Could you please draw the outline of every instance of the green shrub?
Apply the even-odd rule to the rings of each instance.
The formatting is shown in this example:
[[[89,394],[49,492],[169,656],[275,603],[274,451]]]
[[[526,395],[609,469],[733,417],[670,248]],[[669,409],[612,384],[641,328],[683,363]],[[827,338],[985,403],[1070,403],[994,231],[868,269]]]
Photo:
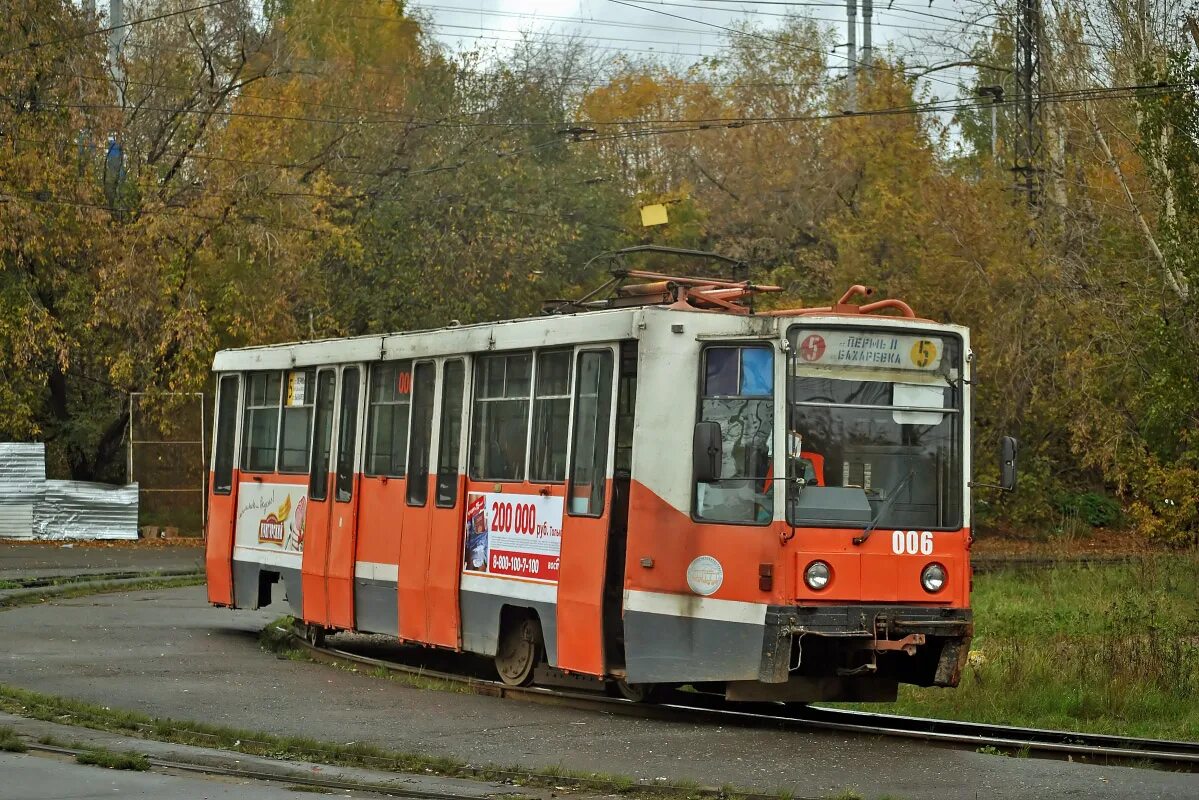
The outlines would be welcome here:
[[[1068,517],[1076,518],[1092,527],[1099,528],[1113,527],[1118,525],[1122,517],[1122,510],[1118,501],[1103,494],[1088,491],[1084,492],[1066,492],[1059,494],[1055,501],[1055,506],[1060,513]]]

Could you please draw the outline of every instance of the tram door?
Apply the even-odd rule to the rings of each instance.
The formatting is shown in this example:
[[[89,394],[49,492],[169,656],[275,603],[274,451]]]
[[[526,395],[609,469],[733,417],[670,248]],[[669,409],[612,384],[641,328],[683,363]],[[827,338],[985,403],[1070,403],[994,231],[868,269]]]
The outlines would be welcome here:
[[[603,600],[603,623],[605,660],[608,674],[622,674],[625,667],[624,650],[623,603],[628,527],[629,501],[631,484],[637,378],[637,342],[622,342],[618,378],[610,519],[609,524]]]
[[[609,477],[615,391],[613,350],[606,347],[588,348],[576,350],[572,430],[567,480],[565,517],[563,523],[557,599],[558,666],[563,669],[597,675],[605,672],[603,624],[604,579],[612,495]]]
[[[398,585],[399,635],[402,639],[427,642],[426,604],[432,601],[425,594],[427,575],[430,533],[429,494],[429,481],[433,444],[433,424],[436,395],[437,362],[419,361],[413,365],[409,439],[406,474],[405,506],[402,511],[404,522],[400,546]]]
[[[223,375],[218,382],[217,410],[213,449],[212,468],[209,484],[208,515],[206,530],[206,570],[209,602],[229,605],[233,604],[232,560],[237,494],[237,473],[235,459],[240,403],[240,375]]]
[[[461,469],[465,379],[465,362],[461,359],[448,359],[439,364],[429,360],[414,365],[412,407],[408,457],[405,519],[399,563],[399,637],[452,648],[459,646],[459,587],[461,539],[464,524]]]
[[[334,422],[336,383],[336,369],[323,368],[317,371],[309,482],[306,504],[302,561],[302,594],[304,618],[311,623],[329,624],[329,613],[326,586],[326,566],[328,558],[330,509],[329,492],[331,477],[330,463]]]
[[[362,369],[356,365],[342,369],[340,396],[335,446],[333,483],[329,521],[329,546],[326,565],[329,616],[328,625],[348,629],[354,628],[354,579],[359,471],[357,465],[358,430],[360,426]]]
[[[462,467],[465,453],[464,422],[466,379],[466,367],[463,358],[444,361],[442,374],[436,458],[429,536],[426,596],[427,641],[433,644],[456,648],[460,646],[460,584],[465,518],[464,479]]]

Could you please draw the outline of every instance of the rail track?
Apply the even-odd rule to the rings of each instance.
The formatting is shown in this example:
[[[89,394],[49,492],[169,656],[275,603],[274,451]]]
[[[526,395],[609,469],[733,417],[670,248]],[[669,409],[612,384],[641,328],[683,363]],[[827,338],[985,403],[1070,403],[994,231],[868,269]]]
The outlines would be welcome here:
[[[552,685],[510,686],[489,677],[431,668],[426,664],[374,657],[345,647],[313,644],[295,629],[281,629],[317,660],[333,663],[345,662],[393,673],[458,684],[477,694],[650,719],[800,730],[816,730],[914,739],[957,749],[991,748],[1003,754],[1096,763],[1142,766],[1174,771],[1199,772],[1199,742],[1172,741],[912,717],[822,707],[768,703],[730,703],[717,695],[671,690],[650,704],[606,694],[600,681],[569,678],[541,667],[537,682]],[[351,641],[345,644],[351,648],[364,646]]]

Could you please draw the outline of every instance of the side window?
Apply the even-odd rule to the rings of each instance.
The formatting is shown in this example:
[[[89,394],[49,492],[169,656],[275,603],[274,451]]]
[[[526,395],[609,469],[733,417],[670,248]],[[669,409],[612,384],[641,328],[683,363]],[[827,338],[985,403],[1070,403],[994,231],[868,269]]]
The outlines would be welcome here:
[[[570,406],[571,368],[571,351],[550,351],[538,353],[536,365],[529,480],[536,482],[560,482],[565,480]]]
[[[234,450],[238,409],[238,399],[239,379],[238,375],[225,375],[220,380],[213,467],[212,490],[213,494],[230,494],[232,487],[232,476],[234,465]]]
[[[279,420],[281,373],[277,371],[250,373],[247,377],[245,409],[243,428],[242,469],[252,472],[274,472]]]
[[[773,349],[768,346],[711,346],[704,351],[700,406],[700,420],[720,423],[723,445],[722,480],[717,484],[697,483],[695,516],[710,521],[765,524],[773,517],[772,442],[774,404]]]
[[[358,367],[350,367],[343,371],[339,432],[337,442],[335,498],[338,502],[347,502],[352,500],[355,469],[354,460],[356,441],[360,385],[360,373]]]
[[[471,476],[476,479],[502,481],[520,481],[525,477],[525,457],[529,427],[532,355],[527,353],[484,356],[478,359],[474,387],[474,410],[471,443]]]
[[[423,362],[416,365],[413,378],[411,444],[409,451],[407,490],[407,501],[409,505],[424,506],[427,500],[434,398],[436,379],[436,365],[432,362]]]
[[[370,369],[370,387],[367,429],[367,450],[365,462],[365,471],[367,475],[399,477],[404,475],[407,458],[408,434],[412,379],[410,362],[377,363]]]
[[[335,386],[335,371],[331,369],[323,369],[318,372],[316,389],[313,456],[310,475],[309,495],[311,500],[322,501],[327,498],[332,436]]]
[[[461,360],[447,361],[444,367],[438,457],[436,504],[440,507],[452,507],[457,503],[458,479],[460,468],[460,448],[464,402],[464,365]]]
[[[286,372],[280,439],[280,449],[278,471],[284,473],[307,473],[309,469],[309,455],[312,438],[313,409],[315,390],[315,374],[312,369]]]
[[[610,351],[582,351],[578,356],[575,392],[575,415],[568,501],[569,513],[573,515],[598,516],[602,514],[605,494],[612,398],[612,355]]]

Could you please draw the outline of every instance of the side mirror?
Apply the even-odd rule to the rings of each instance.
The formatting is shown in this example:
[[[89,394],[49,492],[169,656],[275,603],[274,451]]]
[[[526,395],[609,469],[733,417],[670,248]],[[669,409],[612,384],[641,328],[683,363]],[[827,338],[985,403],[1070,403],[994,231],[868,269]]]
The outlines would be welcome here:
[[[1004,491],[1011,492],[1015,490],[1017,483],[1017,472],[1018,442],[1014,437],[1006,436],[1001,439],[1001,456],[1000,471],[1001,477],[1000,484]]]
[[[719,423],[712,421],[696,422],[693,435],[693,481],[701,483],[714,483],[721,479],[723,456],[723,442],[721,429]]]

